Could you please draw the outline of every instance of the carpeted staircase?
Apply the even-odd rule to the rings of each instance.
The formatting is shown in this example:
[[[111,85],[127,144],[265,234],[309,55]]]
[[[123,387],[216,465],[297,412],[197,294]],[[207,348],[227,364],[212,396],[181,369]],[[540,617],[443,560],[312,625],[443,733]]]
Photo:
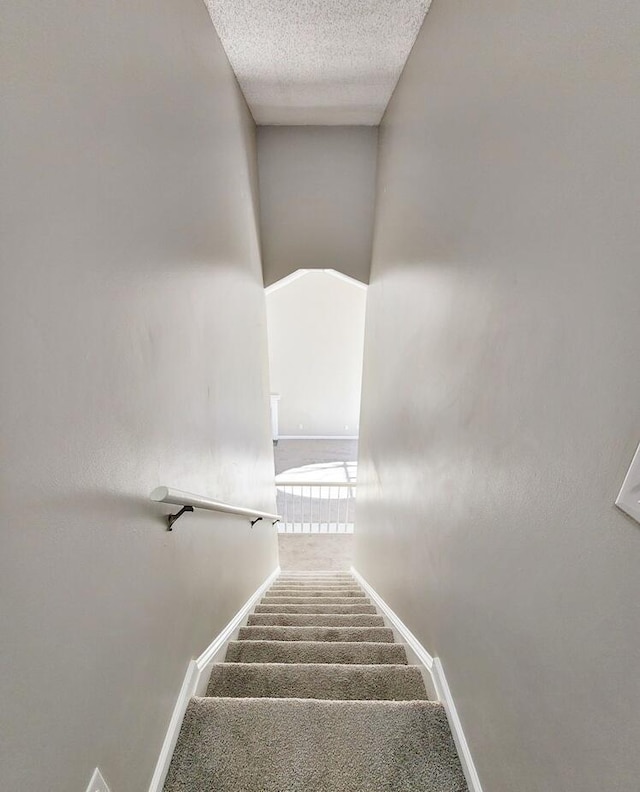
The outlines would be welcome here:
[[[345,573],[294,573],[281,576],[266,594],[227,651],[225,662],[214,666],[206,696],[190,700],[164,788],[166,792],[466,792],[467,788],[442,704],[429,702],[419,667],[409,666],[404,646],[394,642],[394,637],[354,579]]]

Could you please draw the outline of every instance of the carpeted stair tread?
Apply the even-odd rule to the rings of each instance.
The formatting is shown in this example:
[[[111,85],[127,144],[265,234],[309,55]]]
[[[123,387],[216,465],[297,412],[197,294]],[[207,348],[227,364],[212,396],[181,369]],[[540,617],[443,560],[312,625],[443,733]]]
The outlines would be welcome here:
[[[293,603],[282,603],[280,604],[258,604],[255,608],[254,613],[291,613],[322,614],[326,613],[331,614],[374,614],[377,612],[374,605],[362,603],[349,604],[345,605],[332,603],[298,605]]]
[[[466,786],[442,705],[425,701],[396,702],[386,701],[332,701],[267,698],[194,698],[189,704],[165,785],[165,792],[334,792],[465,792]]]
[[[273,586],[264,594],[278,594],[279,596],[293,594],[297,597],[313,597],[319,594],[326,597],[365,597],[367,596],[363,590],[358,588],[348,588],[345,586],[333,586],[326,588],[319,588],[316,586],[287,586],[287,588],[280,588]]]
[[[335,581],[331,582],[315,581],[302,582],[288,581],[277,581],[271,585],[273,587],[284,588],[319,588],[323,589],[328,588],[350,588],[362,588],[354,581]]]
[[[316,596],[327,597],[366,597],[367,595],[362,589],[347,589],[343,588],[329,589],[322,589],[314,588],[300,587],[291,589],[270,589],[265,592],[263,596],[297,596],[312,597]]]
[[[284,588],[289,587],[327,588],[360,588],[359,584],[352,580],[336,581],[323,581],[319,580],[301,581],[285,581],[277,580],[272,585],[272,586]]]
[[[284,596],[305,597],[316,597],[323,598],[327,597],[338,598],[362,598],[367,596],[362,590],[350,589],[341,589],[327,590],[297,588],[284,590],[272,589],[264,593],[263,597],[267,596],[271,597],[276,596],[280,597]]]
[[[280,592],[296,592],[298,593],[319,592],[336,595],[344,593],[343,592],[347,593],[364,595],[365,593],[361,588],[352,586],[322,586],[288,585],[286,586],[273,586],[267,591],[272,594]]]
[[[408,664],[404,645],[383,642],[379,643],[336,642],[328,641],[258,641],[243,640],[229,642],[224,662],[281,663],[299,663],[400,664]]]
[[[326,596],[322,597],[316,596],[295,596],[287,595],[279,596],[266,594],[261,600],[261,604],[312,604],[320,602],[323,604],[349,604],[353,603],[362,604],[370,604],[370,600],[364,596],[356,597]]]
[[[207,696],[301,698],[345,700],[424,700],[428,698],[419,667],[405,665],[315,664],[219,663],[213,667],[207,692]]]
[[[327,578],[338,577],[354,577],[353,573],[348,570],[301,570],[297,569],[293,570],[284,569],[280,571],[280,577],[323,577]]]
[[[321,587],[358,587],[359,585],[356,581],[351,579],[337,580],[321,580],[317,579],[303,580],[286,580],[278,579],[271,584],[274,586],[278,586],[282,587],[291,586]]]
[[[345,627],[315,626],[247,626],[239,629],[238,640],[271,641],[316,641],[339,642],[380,642],[393,643],[394,637],[392,630],[384,627]]]
[[[326,573],[309,571],[311,572],[305,572],[295,571],[297,572],[282,571],[276,580],[307,580],[311,579],[330,580],[341,580],[346,579],[351,580],[355,580],[354,576],[348,572],[337,572]]]
[[[352,577],[347,575],[343,577],[333,577],[311,576],[306,577],[284,576],[279,577],[272,583],[277,584],[295,583],[298,584],[314,583],[331,584],[338,584],[359,585],[357,581]]]
[[[248,616],[248,626],[320,626],[343,627],[384,627],[383,617],[372,614],[336,614],[332,613],[322,614],[272,613],[253,613]]]
[[[272,585],[319,585],[323,586],[328,585],[358,586],[358,582],[352,578],[342,578],[344,579],[330,578],[326,579],[318,578],[299,579],[291,578],[279,578],[272,582]]]
[[[338,587],[360,587],[356,581],[351,579],[337,580],[322,580],[318,579],[308,580],[288,580],[278,579],[271,584],[274,586],[280,586],[284,587],[289,586],[297,586]]]
[[[280,578],[273,582],[272,585],[285,586],[317,586],[321,587],[328,586],[341,586],[346,587],[357,586],[359,585],[355,580],[346,578],[342,579],[284,579]]]

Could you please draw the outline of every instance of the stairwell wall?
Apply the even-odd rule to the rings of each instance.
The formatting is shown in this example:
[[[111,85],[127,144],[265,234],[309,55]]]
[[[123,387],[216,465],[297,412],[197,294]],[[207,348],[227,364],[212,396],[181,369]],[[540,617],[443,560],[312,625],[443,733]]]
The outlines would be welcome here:
[[[364,283],[368,283],[370,270],[375,188],[378,127],[354,126],[259,126],[258,131],[258,149],[261,229],[264,281],[266,287],[300,269],[335,269]]]
[[[270,436],[265,304],[258,241],[255,128],[201,0],[142,0],[136,3],[8,3],[3,4],[2,74],[5,85],[2,130],[2,287],[0,291],[0,410],[2,415],[0,596],[1,620],[0,692],[2,725],[0,787],[7,790],[83,791],[98,764],[113,792],[147,789],[189,660],[203,650],[277,564],[276,529],[230,516],[201,513],[184,516],[168,534],[161,516],[172,508],[148,503],[148,493],[160,483],[273,512],[273,462]]]
[[[483,3],[434,1],[381,126],[373,262],[367,305],[355,565],[430,652],[441,658],[484,789],[493,792],[567,790],[633,792],[640,774],[640,687],[636,678],[640,654],[640,527],[612,505],[640,437],[640,397],[638,273],[640,182],[640,97],[640,7],[631,3],[588,0],[526,4],[492,0]]]

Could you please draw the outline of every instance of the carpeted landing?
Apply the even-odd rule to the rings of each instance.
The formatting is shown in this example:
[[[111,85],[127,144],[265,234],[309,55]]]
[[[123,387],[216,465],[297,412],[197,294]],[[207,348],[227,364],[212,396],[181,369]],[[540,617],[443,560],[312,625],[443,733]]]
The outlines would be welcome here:
[[[419,667],[409,666],[404,646],[394,642],[394,637],[354,579],[346,573],[292,573],[280,576],[227,649],[225,662],[213,667],[206,697],[194,698],[189,704],[164,788],[165,792],[468,792],[442,704],[429,702]]]

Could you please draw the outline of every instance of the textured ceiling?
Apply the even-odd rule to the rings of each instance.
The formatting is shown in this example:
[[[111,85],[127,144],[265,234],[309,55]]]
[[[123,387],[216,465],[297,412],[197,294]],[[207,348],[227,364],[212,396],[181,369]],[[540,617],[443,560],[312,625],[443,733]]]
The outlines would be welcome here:
[[[426,13],[431,0],[206,0],[210,14],[257,124],[310,124],[317,125],[352,124],[377,125],[380,121]]]

